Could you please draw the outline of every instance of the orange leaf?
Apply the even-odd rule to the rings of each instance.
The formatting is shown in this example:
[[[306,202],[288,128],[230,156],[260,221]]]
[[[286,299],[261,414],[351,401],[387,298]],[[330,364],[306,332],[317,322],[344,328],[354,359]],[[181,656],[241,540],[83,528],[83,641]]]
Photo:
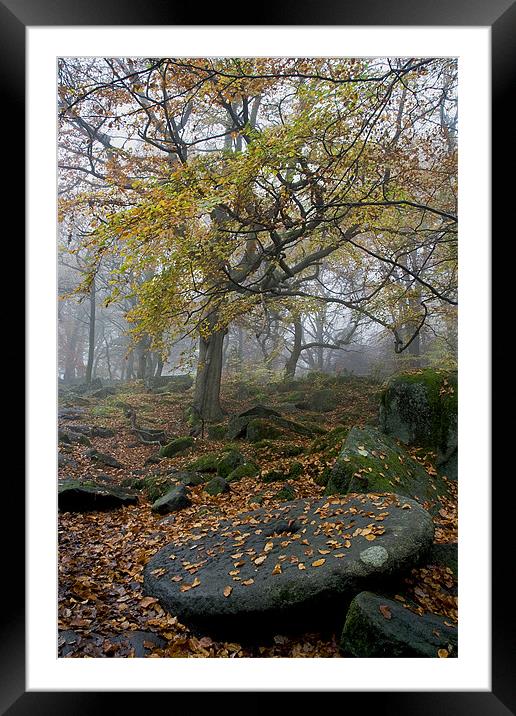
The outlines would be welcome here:
[[[392,616],[391,612],[388,606],[386,605],[380,605],[379,607],[379,611],[380,611],[384,618],[390,620]]]
[[[233,590],[234,589],[230,586],[226,586],[223,591],[223,593],[225,597],[229,597]]]
[[[144,598],[139,603],[141,607],[146,608],[152,604],[156,603],[158,601],[157,599],[153,597],[148,596]]]
[[[313,562],[312,565],[313,567],[317,567],[322,566],[325,562],[326,561],[323,557],[323,559],[320,559]]]

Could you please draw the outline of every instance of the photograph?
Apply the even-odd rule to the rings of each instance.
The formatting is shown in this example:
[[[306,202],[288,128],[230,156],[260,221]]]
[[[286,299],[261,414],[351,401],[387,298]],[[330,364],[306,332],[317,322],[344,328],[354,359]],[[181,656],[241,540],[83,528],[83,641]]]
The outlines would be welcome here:
[[[57,285],[57,476],[54,487],[57,509],[57,659],[400,659],[459,659],[459,637],[459,379],[459,298],[458,183],[462,124],[459,58],[451,55],[378,55],[369,56],[221,56],[60,55],[55,68],[57,195],[56,239]]]

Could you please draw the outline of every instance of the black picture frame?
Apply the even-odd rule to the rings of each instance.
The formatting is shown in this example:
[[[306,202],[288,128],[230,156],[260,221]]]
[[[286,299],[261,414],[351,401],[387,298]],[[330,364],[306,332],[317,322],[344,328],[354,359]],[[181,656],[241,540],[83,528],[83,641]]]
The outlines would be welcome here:
[[[5,123],[3,138],[13,136],[13,117],[18,126],[16,134],[20,136],[25,107],[25,30],[27,26],[106,25],[243,25],[482,26],[492,28],[492,151],[493,187],[492,196],[493,236],[503,236],[501,223],[511,203],[512,183],[504,179],[504,168],[509,167],[514,171],[513,133],[507,110],[515,90],[516,1],[511,0],[392,0],[388,3],[377,0],[301,0],[260,4],[260,15],[244,17],[242,4],[226,2],[223,7],[202,8],[202,23],[192,23],[190,18],[198,16],[188,4],[178,4],[170,0],[74,0],[0,0],[0,90],[4,101],[0,121]],[[513,610],[513,591],[506,586],[507,571],[514,567],[514,539],[502,472],[492,482],[492,690],[474,692],[346,692],[342,706],[348,708],[352,699],[366,713],[375,712],[424,716],[432,714],[505,716],[516,713],[514,684],[516,675],[514,627],[509,618]],[[12,547],[12,531],[5,535],[3,555],[4,596],[8,596],[8,607],[3,610],[0,646],[0,712],[15,716],[26,714],[89,714],[105,710],[115,714],[120,707],[120,692],[25,692],[24,540],[22,530],[17,527],[16,548]],[[8,185],[4,191],[9,212],[16,210],[18,236],[22,232],[24,171],[22,143],[17,139],[8,171]],[[15,510],[19,514],[23,487],[18,486],[4,495],[4,514]],[[502,319],[503,298],[492,296],[492,336],[496,335]],[[511,445],[501,423],[493,433],[492,455]],[[492,412],[497,415],[496,380],[501,381],[500,371],[492,371]],[[150,694],[130,694],[132,707],[143,707]],[[494,342],[491,359],[502,358],[503,345]],[[152,693],[153,697],[160,696],[177,705],[176,694]],[[479,539],[487,539],[489,526],[479,524]],[[19,304],[15,313],[20,321]],[[238,22],[225,22],[226,17]]]

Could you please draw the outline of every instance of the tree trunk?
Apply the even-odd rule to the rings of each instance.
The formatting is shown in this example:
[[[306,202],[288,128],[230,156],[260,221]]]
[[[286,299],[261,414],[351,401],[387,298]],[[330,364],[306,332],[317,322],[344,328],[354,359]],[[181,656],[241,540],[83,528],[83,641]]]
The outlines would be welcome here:
[[[133,379],[134,367],[134,352],[135,351],[131,350],[127,358],[126,369],[125,380],[129,380],[128,381]]]
[[[162,372],[164,364],[163,358],[159,355],[158,355],[156,367],[154,375],[156,377],[160,377],[162,374]]]
[[[147,335],[143,335],[138,342],[137,347],[137,371],[136,375],[137,379],[145,379],[147,372],[147,364],[149,351],[150,339]]]
[[[289,358],[286,363],[284,374],[286,379],[290,379],[294,378],[297,365],[301,352],[303,330],[301,320],[297,319],[294,323],[294,344]]]
[[[85,381],[87,383],[91,383],[93,367],[95,347],[95,321],[96,299],[96,289],[95,278],[93,278],[90,290],[90,306],[89,329],[88,359],[87,363]]]
[[[224,339],[226,330],[213,332],[207,337],[200,336],[199,343],[199,351],[193,407],[202,419],[208,421],[217,421],[222,419],[223,413],[220,403],[220,390]]]
[[[316,340],[319,344],[317,347],[317,370],[322,373],[324,369],[324,348],[322,344],[324,339],[323,331],[324,329],[324,317],[322,313],[318,313],[316,317]]]

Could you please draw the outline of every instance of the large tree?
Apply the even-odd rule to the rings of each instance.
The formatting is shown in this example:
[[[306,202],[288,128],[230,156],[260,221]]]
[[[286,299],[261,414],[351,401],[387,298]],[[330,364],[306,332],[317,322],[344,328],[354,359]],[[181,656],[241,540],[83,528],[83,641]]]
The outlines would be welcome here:
[[[63,61],[61,68],[62,166],[64,183],[82,174],[86,179],[68,188],[62,215],[102,208],[104,214],[87,246],[98,262],[106,253],[119,258],[119,269],[114,275],[114,296],[132,293],[136,300],[130,315],[138,336],[158,337],[160,341],[197,332],[200,337],[194,407],[204,419],[221,418],[219,395],[223,344],[228,325],[238,316],[263,312],[284,301],[295,304],[298,315],[330,303],[344,307],[354,319],[367,318],[392,333],[397,353],[416,345],[422,326],[445,306],[456,305],[456,163],[455,134],[456,68],[453,60],[408,58],[363,60],[287,59],[119,59]]]

